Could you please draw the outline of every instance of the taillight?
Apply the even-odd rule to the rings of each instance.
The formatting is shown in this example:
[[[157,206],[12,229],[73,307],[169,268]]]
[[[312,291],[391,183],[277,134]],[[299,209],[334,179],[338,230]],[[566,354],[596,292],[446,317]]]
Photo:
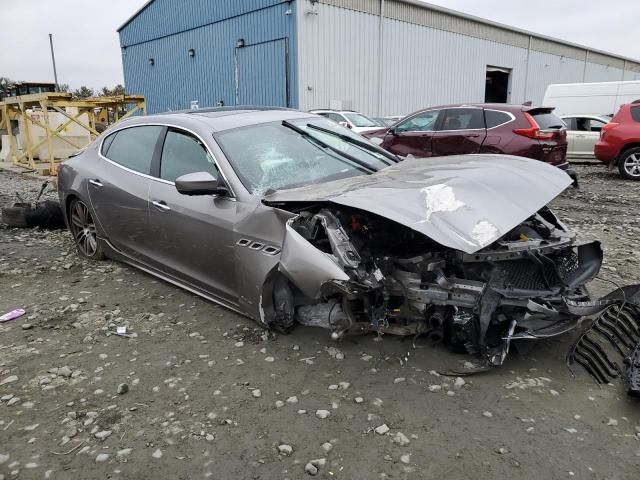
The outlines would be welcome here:
[[[606,133],[619,125],[619,123],[611,122],[609,123],[604,125],[601,130],[600,135],[600,139],[604,139],[605,133]]]
[[[553,139],[559,137],[566,136],[566,131],[562,130],[554,131],[542,131],[531,115],[526,112],[523,113],[525,117],[531,126],[527,128],[522,128],[514,129],[513,132],[519,135],[534,139],[543,140],[548,140]]]

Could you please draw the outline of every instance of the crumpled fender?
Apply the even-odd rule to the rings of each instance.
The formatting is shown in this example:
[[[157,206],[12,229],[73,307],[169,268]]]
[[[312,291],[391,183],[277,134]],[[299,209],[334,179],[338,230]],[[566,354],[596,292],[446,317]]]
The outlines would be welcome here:
[[[285,235],[278,269],[297,287],[307,296],[311,298],[320,298],[323,285],[331,281],[346,282],[351,278],[333,261],[330,255],[319,250],[293,229],[292,224],[296,217],[287,220]]]

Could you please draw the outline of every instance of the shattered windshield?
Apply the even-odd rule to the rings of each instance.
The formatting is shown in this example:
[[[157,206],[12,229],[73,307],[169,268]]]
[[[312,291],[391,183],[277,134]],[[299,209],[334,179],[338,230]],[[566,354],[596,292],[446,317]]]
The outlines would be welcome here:
[[[356,142],[362,142],[363,138],[325,118],[312,118],[263,124],[230,130],[216,135],[216,139],[245,187],[253,194],[261,195],[270,190],[278,190],[319,183],[364,174],[369,174],[389,165],[388,159],[381,153],[373,152],[337,136],[309,127],[310,124],[328,130],[353,137]]]

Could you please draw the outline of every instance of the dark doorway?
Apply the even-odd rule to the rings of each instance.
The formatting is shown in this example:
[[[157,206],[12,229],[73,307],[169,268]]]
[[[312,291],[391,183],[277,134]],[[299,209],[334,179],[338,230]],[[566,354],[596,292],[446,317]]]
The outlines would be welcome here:
[[[485,103],[508,103],[510,95],[510,83],[511,71],[512,70],[498,67],[487,66],[486,74],[485,93]]]

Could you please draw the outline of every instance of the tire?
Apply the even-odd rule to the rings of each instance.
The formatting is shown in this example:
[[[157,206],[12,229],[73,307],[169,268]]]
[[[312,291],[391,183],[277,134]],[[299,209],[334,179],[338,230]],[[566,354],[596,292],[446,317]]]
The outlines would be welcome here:
[[[619,171],[622,177],[631,180],[640,180],[640,146],[623,151],[620,155],[617,163]]]
[[[73,199],[70,205],[68,213],[69,228],[71,232],[79,254],[83,257],[92,260],[103,260],[105,257],[102,241],[97,237],[95,223],[92,217],[91,211],[85,203],[78,199]]]
[[[24,228],[29,226],[27,218],[27,215],[30,210],[31,209],[23,206],[14,206],[12,207],[7,207],[2,209],[2,220],[7,226],[12,227]]]

